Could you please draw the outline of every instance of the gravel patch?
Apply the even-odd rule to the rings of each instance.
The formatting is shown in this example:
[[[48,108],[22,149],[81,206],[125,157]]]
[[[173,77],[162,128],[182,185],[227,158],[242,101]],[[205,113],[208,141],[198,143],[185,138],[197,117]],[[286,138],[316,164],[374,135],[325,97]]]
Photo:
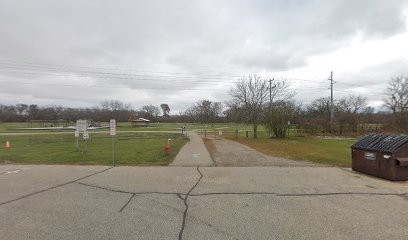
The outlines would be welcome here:
[[[319,166],[323,166],[317,164],[305,161],[298,161],[282,158],[269,156],[259,152],[249,147],[233,141],[225,139],[214,139],[212,140],[207,140],[205,141],[207,148],[210,152],[216,167],[217,166],[267,166],[290,167]]]

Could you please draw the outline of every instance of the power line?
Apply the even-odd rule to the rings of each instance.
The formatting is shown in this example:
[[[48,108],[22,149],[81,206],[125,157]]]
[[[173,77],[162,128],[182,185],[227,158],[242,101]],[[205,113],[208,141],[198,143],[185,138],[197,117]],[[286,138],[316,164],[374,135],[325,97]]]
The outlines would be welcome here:
[[[216,79],[219,82],[222,78],[226,79],[226,77],[204,77],[197,75],[185,76],[169,75],[137,74],[127,74],[123,73],[105,72],[88,71],[78,70],[74,70],[72,71],[65,71],[61,73],[80,74],[87,74],[93,77],[98,78],[101,76],[107,75],[110,77],[120,78],[133,79],[139,77],[171,78],[176,79],[183,79],[187,80],[192,79],[206,79],[213,80],[214,83]],[[32,68],[21,67],[11,66],[0,66],[0,68],[9,70],[17,72],[29,72],[27,71],[36,72],[44,72],[48,73],[51,71],[44,71],[44,69]],[[45,69],[48,70],[55,71],[61,69]],[[58,72],[56,73],[60,73],[62,72]],[[21,70],[23,71],[18,71]]]
[[[123,71],[127,72],[148,73],[168,73],[177,75],[181,75],[185,74],[190,75],[204,76],[217,77],[227,76],[237,78],[243,75],[232,75],[223,73],[215,74],[201,74],[193,73],[179,72],[157,71],[138,70],[132,69],[105,68],[97,67],[88,67],[80,66],[48,64],[29,63],[1,62],[0,60],[0,65],[13,66],[23,67],[28,68],[37,68],[51,70],[56,70],[81,71],[90,72],[89,69],[95,71],[96,70],[105,70],[109,72],[96,72],[102,74],[102,73],[111,74],[113,71],[117,74],[130,75],[135,75],[128,73],[123,73]],[[77,70],[80,69],[88,69],[88,70]]]
[[[178,66],[186,66],[199,68],[214,69],[227,69],[244,71],[244,69],[243,68],[220,66],[197,65],[192,64],[176,63],[159,63],[151,61],[133,60],[131,61],[133,62],[148,63],[152,65],[159,65]],[[43,63],[33,63],[29,61],[17,61],[4,58],[0,58],[6,61],[17,63],[36,64],[45,64]],[[126,70],[128,69],[110,68],[106,68],[98,67],[101,69],[109,69]],[[61,66],[63,65],[57,64],[53,64],[52,65],[57,66]]]
[[[269,105],[269,111],[271,111],[272,101],[272,88],[275,88],[276,86],[277,85],[272,86],[272,82],[274,81],[274,77],[273,79],[269,79],[269,100],[270,98]]]
[[[129,71],[136,72],[153,73],[151,74],[140,74],[117,72],[103,72],[93,70],[95,69],[107,69],[105,68],[97,68],[74,66],[70,66],[56,65],[38,64],[32,63],[28,64],[12,63],[0,63],[0,68],[12,69],[19,70],[40,70],[63,71],[71,73],[74,72],[76,73],[89,74],[93,76],[98,75],[120,76],[139,77],[159,77],[183,79],[187,80],[190,79],[199,79],[214,80],[214,82],[220,82],[220,79],[228,80],[232,83],[236,82],[236,79],[244,77],[242,75],[216,74],[204,74],[190,73],[174,72],[154,71],[128,70]],[[312,79],[287,78],[285,79],[294,82],[322,82],[324,81]],[[94,71],[84,70],[72,69],[75,68],[86,68]],[[57,68],[53,67],[48,66],[58,66]],[[157,75],[159,74],[168,74],[166,75]],[[112,68],[108,70],[116,70]]]
[[[194,84],[220,86],[218,87],[232,86],[237,80],[232,77],[238,75],[226,75],[196,74],[177,72],[151,71],[134,71],[138,72],[153,73],[151,74],[140,74],[116,72],[96,71],[94,69],[108,69],[106,68],[96,68],[76,66],[53,65],[49,64],[23,63],[5,63],[0,61],[0,66],[1,72],[5,73],[9,72],[15,75],[25,75],[56,76],[82,78],[107,79],[112,80],[116,79],[123,80],[132,80],[129,83],[138,81],[143,82],[148,82],[160,84],[160,87],[137,87],[127,86],[97,85],[80,85],[52,83],[41,83],[22,81],[15,82],[7,81],[1,81],[10,84],[53,86],[68,87],[110,88],[131,89],[168,89],[174,87],[174,90],[191,90],[195,91],[204,90],[225,90],[218,88],[207,88],[201,89],[198,87],[188,87]],[[284,78],[281,80],[286,80],[295,84],[296,87],[291,89],[302,91],[320,91],[326,89],[310,84],[296,88],[298,84],[305,82],[310,83],[322,83],[325,81],[314,79],[292,78]],[[183,84],[184,86],[175,88],[175,86],[163,87],[163,82],[170,84]],[[337,92],[351,93],[349,92],[358,90],[348,88],[343,90],[336,89]],[[330,81],[331,100],[334,101],[333,92],[333,87],[334,81]],[[89,70],[68,69],[71,67],[80,68]],[[376,96],[375,94],[365,93],[363,95],[369,95]],[[350,84],[350,86],[359,87],[363,86],[357,86]],[[26,78],[21,76],[21,79]],[[342,82],[341,84],[348,85]],[[109,70],[116,70],[112,68]]]
[[[0,80],[0,82],[8,84],[21,85],[38,85],[45,86],[64,87],[68,87],[89,88],[107,88],[122,89],[143,90],[169,90],[169,88],[167,87],[139,87],[133,88],[129,86],[124,86],[102,85],[89,85],[67,84],[63,84],[47,83],[25,82],[6,81]],[[221,91],[219,90],[225,91],[225,89],[219,88],[220,89],[214,88],[209,89],[199,88],[176,88],[178,89],[174,89],[174,90],[205,91],[214,91],[216,90]]]

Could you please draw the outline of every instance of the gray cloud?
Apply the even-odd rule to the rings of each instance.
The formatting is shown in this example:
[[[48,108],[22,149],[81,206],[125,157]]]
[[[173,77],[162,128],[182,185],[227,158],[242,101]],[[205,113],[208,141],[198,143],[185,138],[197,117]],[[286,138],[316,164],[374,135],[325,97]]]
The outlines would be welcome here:
[[[12,1],[2,0],[0,6],[0,81],[26,82],[24,84],[11,84],[0,89],[0,94],[13,95],[14,101],[48,102],[53,100],[66,105],[86,105],[95,104],[106,98],[115,98],[138,105],[168,101],[177,105],[174,109],[185,109],[183,103],[206,98],[222,101],[228,99],[227,90],[233,80],[245,73],[287,71],[306,66],[308,57],[330,52],[349,45],[351,40],[358,34],[365,40],[385,38],[406,31],[406,24],[402,14],[406,6],[405,1],[373,1],[369,0],[353,1],[342,0],[328,1],[266,1],[227,1],[103,1],[99,0],[87,1],[72,0],[68,1]],[[65,85],[96,85],[101,86],[86,89]],[[91,71],[110,72],[114,75],[89,73]],[[30,86],[27,82],[37,82],[44,85]],[[300,100],[310,99],[300,94]],[[9,69],[10,65],[21,69]],[[129,72],[122,69],[134,69]],[[201,91],[193,89],[211,89]],[[46,65],[29,65],[33,63]]]

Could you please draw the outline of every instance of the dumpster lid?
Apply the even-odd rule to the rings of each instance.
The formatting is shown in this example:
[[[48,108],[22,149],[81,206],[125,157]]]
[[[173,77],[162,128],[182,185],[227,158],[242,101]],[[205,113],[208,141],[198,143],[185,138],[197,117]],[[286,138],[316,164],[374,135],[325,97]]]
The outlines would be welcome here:
[[[400,166],[408,166],[408,158],[396,158],[396,159],[399,163]]]
[[[408,136],[406,135],[384,135],[372,134],[364,137],[354,144],[353,143],[352,148],[356,149],[376,151],[394,153],[400,148],[404,145],[408,143]]]

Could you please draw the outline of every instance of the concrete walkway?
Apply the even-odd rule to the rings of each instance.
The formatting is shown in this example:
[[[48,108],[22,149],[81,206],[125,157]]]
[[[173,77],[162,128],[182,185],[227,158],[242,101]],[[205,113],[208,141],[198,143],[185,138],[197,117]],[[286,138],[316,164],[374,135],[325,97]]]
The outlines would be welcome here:
[[[190,140],[187,144],[185,144],[179,152],[174,161],[169,166],[212,166],[213,162],[210,155],[201,138],[196,132],[188,132],[188,136]]]

